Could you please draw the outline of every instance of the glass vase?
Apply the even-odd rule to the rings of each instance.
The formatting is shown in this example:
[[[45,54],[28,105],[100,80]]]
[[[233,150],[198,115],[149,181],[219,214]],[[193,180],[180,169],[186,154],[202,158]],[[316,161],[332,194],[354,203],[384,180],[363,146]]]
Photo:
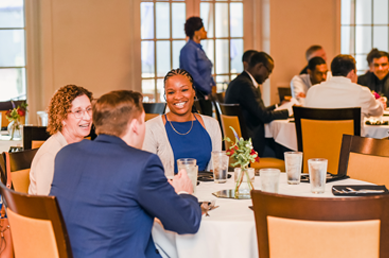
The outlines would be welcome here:
[[[248,168],[247,166],[245,167],[241,167],[240,171],[238,175],[234,191],[234,195],[236,199],[249,199],[251,198],[250,193],[254,188],[248,172]]]
[[[19,120],[12,120],[8,125],[7,130],[8,128],[8,132],[11,137],[10,140],[19,139],[20,139],[22,134],[21,133],[21,124]]]

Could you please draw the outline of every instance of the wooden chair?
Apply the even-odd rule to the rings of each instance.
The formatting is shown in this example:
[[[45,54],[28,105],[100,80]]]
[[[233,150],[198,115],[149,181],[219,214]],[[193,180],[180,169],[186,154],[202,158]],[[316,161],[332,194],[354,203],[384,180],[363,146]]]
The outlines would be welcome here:
[[[0,189],[6,209],[11,231],[13,244],[16,258],[20,257],[39,258],[49,258],[53,257],[64,258],[71,258],[73,257],[70,243],[65,223],[59,206],[56,197],[52,196],[34,196],[16,192],[6,188],[4,184],[0,182]]]
[[[166,105],[166,103],[143,103],[143,106],[146,114],[145,121],[147,121],[159,115],[161,115],[165,113]]]
[[[29,125],[23,127],[23,146],[24,150],[26,150],[38,148],[50,137],[50,135],[47,131],[47,127],[45,126],[33,126]]]
[[[342,138],[343,134],[360,135],[361,121],[361,108],[330,109],[324,109],[308,108],[293,106],[296,131],[297,136],[298,150],[303,152],[303,172],[308,174],[307,160],[313,158],[324,158],[328,159],[328,166],[327,171],[331,173],[336,174],[338,170],[338,165]]]
[[[385,139],[377,139],[360,137],[360,136],[343,135],[341,151],[339,161],[338,173],[346,174],[352,178],[355,179],[366,181],[376,184],[389,186],[389,173],[386,171],[389,166],[389,141]]]
[[[214,96],[215,101],[221,103],[225,103],[225,92],[218,92],[220,93],[215,93]]]
[[[278,87],[278,91],[280,102],[281,102],[287,98],[289,98],[290,99],[292,95],[291,90],[291,88],[289,87]]]
[[[239,137],[243,137],[245,139],[249,138],[247,133],[245,124],[244,120],[239,104],[223,104],[219,103],[221,111],[221,117],[222,125],[224,136],[229,138],[234,141],[235,137],[233,132],[230,128],[230,126],[234,128]],[[285,165],[284,161],[279,159],[273,158],[260,158],[260,162],[251,163],[250,166],[256,169],[267,168],[277,168],[281,170],[281,171],[285,171]],[[231,145],[225,141],[225,147],[227,151]]]
[[[19,106],[23,103],[26,103],[26,100],[19,100],[17,101],[10,101],[0,102],[0,106],[1,120],[2,120],[0,124],[2,128],[0,128],[0,129],[4,129],[6,130],[9,123],[10,123],[6,117],[6,112],[9,110]],[[20,121],[23,125],[25,123],[25,116],[21,117]]]
[[[316,198],[285,195],[263,192],[254,189],[251,193],[256,225],[259,257],[263,258],[296,257],[302,258],[321,257],[351,257],[355,258],[378,257],[387,257],[389,253],[389,195],[379,195],[366,197],[342,198]]]
[[[6,154],[4,153],[2,155],[6,165],[5,167],[7,170],[7,164],[11,165],[10,166],[11,176],[13,189],[18,192],[24,193],[28,193],[28,189],[30,182],[29,178],[29,174],[32,162],[38,150],[38,149],[29,150],[18,152],[8,153],[9,163],[7,161]]]

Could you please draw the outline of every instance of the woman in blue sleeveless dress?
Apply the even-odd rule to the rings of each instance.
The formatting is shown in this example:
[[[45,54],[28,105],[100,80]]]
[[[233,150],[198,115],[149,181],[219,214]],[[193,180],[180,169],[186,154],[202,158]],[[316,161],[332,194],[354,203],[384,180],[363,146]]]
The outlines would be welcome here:
[[[176,69],[171,71],[165,76],[164,81],[165,93],[167,105],[170,111],[166,114],[157,117],[146,122],[146,134],[143,149],[149,151],[158,155],[162,161],[165,171],[173,171],[177,174],[177,159],[184,158],[196,158],[199,171],[211,169],[211,151],[221,151],[221,133],[219,124],[214,118],[207,116],[203,116],[192,112],[195,95],[192,76],[186,71],[182,69]]]

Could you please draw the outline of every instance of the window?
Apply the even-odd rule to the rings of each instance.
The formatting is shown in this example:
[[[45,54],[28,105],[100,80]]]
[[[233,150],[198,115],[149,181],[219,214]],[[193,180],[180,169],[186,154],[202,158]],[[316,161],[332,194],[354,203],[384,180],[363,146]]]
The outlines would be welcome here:
[[[373,47],[383,51],[388,51],[389,11],[388,0],[342,0],[341,5],[341,54],[350,54],[355,57],[357,64],[357,70],[358,74],[363,74],[368,68],[366,57]]]
[[[2,0],[0,3],[0,93],[0,101],[23,99],[26,99],[26,81],[25,48],[25,36],[24,13],[24,0]]]
[[[142,89],[145,102],[157,102],[164,101],[163,94],[163,77],[169,70],[179,67],[179,56],[181,48],[186,44],[186,36],[184,30],[184,25],[187,18],[186,13],[190,13],[189,4],[199,6],[200,14],[193,14],[202,17],[206,31],[208,32],[208,39],[201,42],[207,55],[214,65],[213,72],[219,91],[224,90],[230,80],[243,70],[243,66],[241,60],[243,53],[243,2],[238,0],[232,1],[228,0],[220,1],[211,0],[207,1],[199,0],[188,1],[180,0],[142,0],[141,5],[141,54],[142,76]]]

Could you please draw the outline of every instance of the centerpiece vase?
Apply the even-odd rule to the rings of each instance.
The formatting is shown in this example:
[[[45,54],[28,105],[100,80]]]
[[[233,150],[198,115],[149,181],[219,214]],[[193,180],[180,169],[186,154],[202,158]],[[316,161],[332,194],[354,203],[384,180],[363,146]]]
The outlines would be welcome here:
[[[9,124],[7,128],[10,136],[11,136],[10,140],[14,140],[16,138],[21,138],[21,125],[19,120],[17,118],[16,120],[12,120]]]
[[[236,199],[246,199],[251,198],[250,193],[254,188],[249,176],[248,171],[248,166],[242,166],[236,182],[236,185],[234,191],[234,195]]]

